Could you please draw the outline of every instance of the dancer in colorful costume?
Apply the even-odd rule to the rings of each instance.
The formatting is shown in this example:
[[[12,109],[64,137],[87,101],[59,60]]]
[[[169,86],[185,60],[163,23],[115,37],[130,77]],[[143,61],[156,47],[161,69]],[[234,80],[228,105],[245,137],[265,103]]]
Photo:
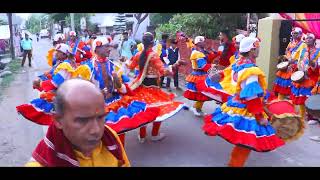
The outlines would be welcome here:
[[[255,60],[258,55],[259,47],[259,41],[257,38],[247,37],[240,42],[240,58],[236,63],[232,65],[232,80],[235,85],[236,89],[235,95],[220,107],[217,108],[213,114],[208,115],[204,117],[205,122],[203,129],[206,134],[210,136],[214,136],[218,135],[231,143],[235,145],[232,151],[229,163],[228,165],[232,167],[240,167],[244,165],[252,149],[253,150],[259,152],[266,152],[271,151],[285,144],[286,143],[277,136],[276,137],[275,131],[268,121],[268,116],[264,113],[263,104],[263,98],[266,92],[267,85],[264,73],[255,64]]]
[[[79,64],[83,61],[84,61],[91,58],[92,56],[91,52],[90,51],[90,47],[85,44],[85,42],[81,41],[81,39],[77,37],[77,35],[75,31],[70,31],[69,34],[69,40],[65,43],[68,45],[72,48],[71,54],[75,54],[76,63]]]
[[[49,79],[43,81],[39,80],[34,82],[34,89],[38,89],[40,92],[40,97],[33,100],[28,104],[24,104],[16,107],[18,113],[22,115],[25,118],[31,121],[41,125],[50,125],[53,120],[54,106],[52,101],[55,97],[56,90],[65,80],[70,79],[76,77],[80,77],[87,80],[90,78],[85,74],[88,74],[89,68],[85,72],[86,67],[79,67],[77,70],[74,60],[73,55],[71,54],[69,46],[65,44],[59,44],[56,48],[56,53],[55,55],[57,60],[57,64],[53,70],[52,78],[47,78]],[[79,73],[80,68],[81,72]]]
[[[118,133],[123,144],[125,143],[125,133],[132,130],[144,125],[153,121],[158,117],[160,109],[155,107],[147,107],[146,103],[140,100],[135,99],[130,95],[134,95],[133,94],[128,84],[130,80],[123,72],[121,68],[113,62],[108,59],[108,56],[110,51],[109,47],[112,46],[106,37],[100,37],[95,39],[93,43],[93,49],[96,55],[92,60],[87,62],[87,65],[91,67],[92,71],[91,81],[98,87],[100,88],[104,95],[105,99],[105,109],[106,113],[105,122],[107,126],[108,126]]]
[[[147,105],[147,107],[156,107],[160,109],[160,112],[156,120],[153,124],[151,140],[156,141],[162,140],[166,135],[163,133],[159,133],[160,126],[162,121],[172,116],[184,107],[184,103],[174,101],[174,94],[165,92],[160,89],[159,84],[160,77],[164,75],[172,75],[171,65],[168,69],[165,69],[163,64],[158,54],[154,52],[152,48],[154,44],[154,36],[150,32],[146,32],[143,36],[142,42],[145,47],[143,51],[138,53],[133,57],[128,65],[128,69],[134,69],[139,66],[139,74],[137,78],[133,80],[130,84],[130,88],[132,91],[133,96],[130,96],[136,100],[145,102]],[[140,132],[138,138],[141,143],[145,142],[146,136],[146,125],[145,127],[140,128]]]
[[[214,100],[219,104],[226,102],[231,95],[232,97],[235,93],[236,88],[234,83],[232,83],[232,65],[237,62],[240,58],[239,48],[241,40],[246,37],[242,34],[239,34],[233,38],[234,45],[236,49],[236,51],[234,55],[230,57],[229,61],[231,65],[226,68],[220,65],[217,66],[215,65],[210,69],[206,79],[197,81],[196,86],[197,89],[204,95],[205,95]],[[220,82],[218,80],[222,79]]]
[[[192,52],[190,58],[192,65],[193,72],[191,74],[186,77],[186,86],[187,90],[183,93],[184,97],[190,100],[196,101],[194,105],[191,109],[196,116],[201,116],[205,113],[202,112],[202,107],[205,101],[209,101],[212,100],[212,99],[202,94],[196,87],[196,82],[199,81],[204,81],[207,75],[207,71],[211,68],[211,64],[213,60],[213,53],[208,53],[204,48],[205,43],[204,45],[205,38],[202,36],[197,36],[194,41],[195,43],[195,47]]]
[[[303,119],[305,119],[305,115],[306,111],[305,106],[305,102],[308,97],[311,96],[311,92],[314,86],[315,86],[319,76],[319,67],[317,66],[317,62],[320,56],[320,49],[316,48],[315,47],[315,37],[312,33],[307,33],[305,42],[306,44],[301,51],[300,51],[298,60],[296,66],[296,70],[302,71],[304,74],[303,80],[299,81],[292,81],[291,94],[290,99],[292,100],[293,104],[298,105],[300,108],[300,114]],[[312,120],[312,116],[308,116],[307,120]],[[315,122],[310,122],[311,124]]]

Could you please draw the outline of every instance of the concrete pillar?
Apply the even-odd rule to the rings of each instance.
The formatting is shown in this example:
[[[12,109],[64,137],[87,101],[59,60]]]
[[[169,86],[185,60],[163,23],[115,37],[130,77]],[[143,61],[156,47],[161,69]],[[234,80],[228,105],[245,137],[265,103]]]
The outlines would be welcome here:
[[[279,33],[282,19],[276,19],[268,17],[266,18],[260,19],[258,23],[258,36],[261,40],[259,56],[257,59],[257,64],[265,73],[268,86],[268,90],[272,90],[273,82],[275,78],[276,68],[277,62],[277,58],[279,55]]]

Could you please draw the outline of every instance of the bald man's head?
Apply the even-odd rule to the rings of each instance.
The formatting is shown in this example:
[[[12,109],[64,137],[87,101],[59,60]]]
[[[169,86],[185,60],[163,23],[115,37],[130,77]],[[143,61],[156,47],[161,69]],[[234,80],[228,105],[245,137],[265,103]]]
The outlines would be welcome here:
[[[93,84],[91,82],[79,79],[71,79],[63,83],[58,89],[55,101],[55,109],[56,113],[54,122],[57,128],[62,130],[64,134],[67,138],[74,146],[78,150],[84,153],[89,153],[95,148],[99,145],[101,139],[104,131],[104,119],[106,115],[104,108],[104,98],[100,90]]]
[[[70,79],[63,83],[58,89],[56,94],[55,103],[55,110],[57,115],[63,115],[65,108],[66,102],[75,101],[80,101],[85,100],[85,101],[90,97],[94,96],[98,97],[100,96],[103,100],[103,95],[99,89],[92,83],[91,82],[80,79]]]

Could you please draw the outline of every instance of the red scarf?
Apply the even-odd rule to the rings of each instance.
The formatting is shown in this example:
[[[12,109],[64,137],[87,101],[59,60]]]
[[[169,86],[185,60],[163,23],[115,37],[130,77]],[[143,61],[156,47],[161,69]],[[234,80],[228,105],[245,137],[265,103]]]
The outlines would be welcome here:
[[[48,167],[74,167],[81,166],[77,160],[71,144],[69,140],[65,137],[61,129],[56,128],[54,124],[51,124],[48,129],[46,136],[37,146],[32,155],[33,158],[43,166]],[[121,148],[121,144],[117,140],[113,133],[107,128],[105,128],[104,133],[102,140],[103,145],[117,158],[120,166],[124,164],[123,156]]]
[[[104,63],[108,62],[108,58],[106,57],[104,58],[97,56],[97,61],[100,63]]]

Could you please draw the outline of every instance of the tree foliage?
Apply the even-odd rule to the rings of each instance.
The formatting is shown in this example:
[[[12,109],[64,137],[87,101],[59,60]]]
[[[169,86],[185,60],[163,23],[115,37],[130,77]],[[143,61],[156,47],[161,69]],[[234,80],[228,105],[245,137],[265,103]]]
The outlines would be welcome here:
[[[86,20],[86,23],[87,29],[93,30],[91,29],[95,27],[91,24],[90,17],[94,15],[94,13],[75,13],[74,16],[75,30],[79,32],[81,30],[81,26],[80,21],[83,16]],[[71,18],[69,13],[65,18],[66,22],[66,25],[71,27]]]
[[[168,23],[162,24],[156,29],[157,34],[159,37],[162,33],[166,33],[175,34],[179,30],[184,32],[188,35],[193,37],[200,35],[215,39],[217,38],[218,34],[221,30],[228,29],[232,32],[234,36],[236,28],[243,29],[246,27],[246,13],[183,13],[181,14],[176,14],[170,19]]]
[[[41,30],[40,25],[40,20],[43,15],[41,14],[32,14],[28,19],[26,22],[26,28],[32,33],[36,33],[40,31]]]
[[[150,23],[152,26],[156,26],[162,24],[168,23],[169,21],[176,13],[150,13]]]

